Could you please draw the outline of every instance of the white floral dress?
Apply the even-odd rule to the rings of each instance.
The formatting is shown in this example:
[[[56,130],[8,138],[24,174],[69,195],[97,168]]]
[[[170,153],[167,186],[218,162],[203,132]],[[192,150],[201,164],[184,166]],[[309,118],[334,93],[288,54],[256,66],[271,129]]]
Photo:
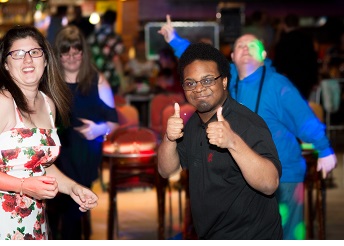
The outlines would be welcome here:
[[[23,177],[26,178],[33,176],[42,176],[46,173],[44,168],[50,165],[55,160],[59,153],[60,149],[60,142],[48,102],[45,94],[41,92],[45,100],[51,121],[52,129],[30,128],[25,127],[21,116],[15,102],[17,123],[15,127],[10,130],[0,134],[0,171],[19,178]],[[0,239],[5,240],[35,240],[48,239],[47,227],[45,209],[45,201],[34,199],[25,195],[21,197],[18,193],[0,191]]]

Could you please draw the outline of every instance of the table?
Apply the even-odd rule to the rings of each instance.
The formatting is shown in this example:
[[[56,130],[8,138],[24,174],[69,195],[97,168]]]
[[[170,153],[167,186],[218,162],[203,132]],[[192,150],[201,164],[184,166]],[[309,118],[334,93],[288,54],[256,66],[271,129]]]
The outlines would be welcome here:
[[[155,187],[157,192],[158,210],[158,239],[165,239],[165,191],[167,184],[167,179],[163,179],[157,171],[157,155],[155,151],[143,153],[131,153],[127,154],[117,153],[110,153],[106,152],[102,155],[109,158],[110,170],[109,200],[108,225],[108,229],[107,236],[108,240],[115,239],[119,239],[119,230],[117,208],[117,191],[118,185],[126,184],[130,186],[130,178],[137,177],[141,182]]]
[[[314,149],[312,144],[306,144],[304,143],[301,145],[302,149],[302,154],[306,161],[307,167],[305,182],[305,211],[306,233],[306,239],[315,239],[314,228],[314,217],[316,217],[317,223],[318,228],[317,239],[326,239],[326,182],[323,178],[321,172],[316,171],[317,165],[318,153]],[[315,200],[313,196],[315,192]]]

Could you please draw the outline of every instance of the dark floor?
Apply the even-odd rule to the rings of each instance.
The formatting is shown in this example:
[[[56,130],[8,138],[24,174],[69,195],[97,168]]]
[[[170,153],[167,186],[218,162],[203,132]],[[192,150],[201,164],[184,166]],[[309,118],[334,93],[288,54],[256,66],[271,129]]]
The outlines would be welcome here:
[[[125,240],[148,239],[152,240],[157,239],[157,201],[155,189],[136,189],[128,191],[120,191],[117,197],[119,220],[119,238]],[[331,135],[331,140],[337,156],[338,163],[336,168],[332,174],[332,182],[330,182],[326,192],[326,240],[344,240],[344,162],[343,158],[344,154],[344,133],[340,132],[333,132]],[[108,194],[102,191],[98,181],[93,188],[99,197],[99,206],[92,211],[92,240],[105,240],[107,231]],[[166,239],[180,239],[181,226],[179,217],[178,194],[177,190],[171,193],[166,195],[166,222],[165,233]],[[104,177],[108,179],[108,170],[104,170]],[[184,193],[181,198],[184,199]],[[185,200],[182,200],[183,205]]]

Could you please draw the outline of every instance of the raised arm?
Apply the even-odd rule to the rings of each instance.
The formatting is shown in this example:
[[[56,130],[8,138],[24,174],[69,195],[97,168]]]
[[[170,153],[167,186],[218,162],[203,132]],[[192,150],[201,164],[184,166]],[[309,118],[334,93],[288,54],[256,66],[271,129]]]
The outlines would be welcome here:
[[[171,20],[170,15],[166,15],[166,24],[162,26],[158,33],[162,35],[167,43],[171,46],[174,51],[175,56],[179,58],[180,58],[183,53],[190,44],[188,40],[181,38],[177,33],[172,24]]]

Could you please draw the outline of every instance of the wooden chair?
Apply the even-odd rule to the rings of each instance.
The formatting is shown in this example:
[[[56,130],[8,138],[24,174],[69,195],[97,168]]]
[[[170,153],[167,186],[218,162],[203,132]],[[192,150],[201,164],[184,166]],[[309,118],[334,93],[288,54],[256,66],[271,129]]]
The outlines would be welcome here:
[[[305,211],[306,233],[306,239],[315,239],[314,228],[314,220],[318,221],[317,222],[318,232],[317,239],[326,239],[326,224],[325,220],[326,204],[326,181],[322,178],[322,174],[316,170],[317,166],[318,154],[313,148],[312,144],[302,143],[302,154],[306,161],[307,166],[307,170],[304,184],[305,192],[305,205],[304,203]],[[323,108],[320,104],[313,102],[309,102],[309,105],[315,114],[321,122],[324,122],[324,112]]]
[[[124,97],[120,95],[116,94],[115,96],[114,94],[114,99],[116,107],[116,109],[119,105],[120,106],[127,104],[127,102],[125,98],[126,97]]]
[[[152,99],[150,105],[150,120],[149,127],[159,136],[161,136],[162,128],[162,113],[165,107],[169,105],[173,105],[175,101],[176,102],[181,103],[179,104],[184,103],[185,99],[184,97],[178,94],[170,94],[162,93],[155,95]]]
[[[155,187],[157,192],[158,208],[158,239],[164,239],[165,235],[165,191],[167,183],[167,180],[161,177],[157,170],[157,137],[153,131],[145,127],[129,127],[121,129],[117,132],[112,140],[112,144],[116,147],[112,149],[107,148],[104,152],[104,156],[109,157],[110,171],[109,200],[110,204],[108,218],[108,239],[118,239],[118,232],[119,230],[117,208],[117,189],[141,187]]]
[[[123,104],[121,105],[117,105],[116,108],[118,115],[118,119],[119,127],[107,137],[107,139],[103,144],[103,152],[106,151],[104,152],[110,151],[111,148],[113,148],[112,141],[113,143],[113,138],[123,129],[133,126],[139,126],[139,113],[136,107],[133,106],[128,104]],[[99,177],[101,186],[103,191],[107,191],[106,185],[104,182],[103,174],[104,166],[108,165],[109,161],[107,157],[103,157],[103,160],[100,166],[99,171]]]

